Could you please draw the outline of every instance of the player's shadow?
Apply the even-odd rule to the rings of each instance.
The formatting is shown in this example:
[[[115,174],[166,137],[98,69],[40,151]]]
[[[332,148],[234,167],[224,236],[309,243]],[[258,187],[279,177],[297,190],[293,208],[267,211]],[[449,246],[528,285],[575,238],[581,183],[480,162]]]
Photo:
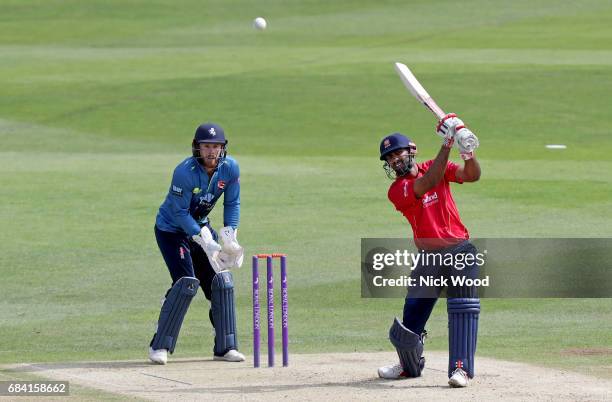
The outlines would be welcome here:
[[[255,385],[217,387],[211,388],[198,386],[171,390],[158,390],[159,393],[173,393],[177,392],[186,393],[229,394],[256,394],[270,392],[277,392],[297,390],[306,390],[310,388],[345,387],[367,390],[420,389],[444,389],[449,388],[448,385],[439,384],[433,385],[418,384],[416,379],[391,380],[379,378],[371,378],[367,379],[360,379],[352,381],[333,381],[307,384]],[[429,369],[435,371],[446,372],[445,370]]]
[[[6,368],[7,371],[27,373],[28,372],[35,372],[46,371],[52,369],[100,369],[143,368],[160,366],[147,360],[141,360],[139,361],[112,361],[90,362],[74,362],[28,363],[14,367]],[[182,359],[172,360],[168,363],[168,366],[197,363],[219,363],[210,358],[180,358]]]
[[[51,363],[30,363],[8,368],[5,371],[25,373],[32,373],[51,370],[72,369],[102,369],[125,368],[143,368],[152,366],[154,364],[144,361],[109,361],[105,362],[73,362]]]
[[[397,380],[387,380],[376,378],[376,379],[348,381],[327,382],[307,384],[264,385],[255,386],[251,385],[240,387],[232,387],[234,386],[209,388],[203,387],[193,387],[168,390],[158,390],[157,393],[192,393],[221,394],[264,394],[267,392],[277,392],[303,390],[311,388],[325,388],[346,387],[367,390],[395,390],[402,389],[406,390],[415,389],[436,389],[449,388],[448,385],[434,385],[410,384],[411,379],[400,380],[402,386],[398,386]]]

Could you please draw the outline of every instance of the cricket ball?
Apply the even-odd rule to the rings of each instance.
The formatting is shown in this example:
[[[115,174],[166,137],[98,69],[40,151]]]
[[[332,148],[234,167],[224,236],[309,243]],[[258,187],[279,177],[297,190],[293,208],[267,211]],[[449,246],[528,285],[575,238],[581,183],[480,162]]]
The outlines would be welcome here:
[[[265,19],[261,17],[258,17],[254,19],[253,23],[253,27],[258,30],[265,30],[267,26],[267,23]]]

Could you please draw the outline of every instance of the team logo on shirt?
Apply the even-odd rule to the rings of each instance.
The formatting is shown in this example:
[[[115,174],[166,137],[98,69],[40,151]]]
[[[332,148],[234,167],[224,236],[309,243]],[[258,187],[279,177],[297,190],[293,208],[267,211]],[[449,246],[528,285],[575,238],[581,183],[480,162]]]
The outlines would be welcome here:
[[[225,181],[221,180],[219,180],[217,184],[217,187],[220,189],[224,189],[225,187],[225,183],[226,185]]]
[[[183,259],[185,258],[185,252],[183,247],[179,247],[179,250],[180,258]]]
[[[182,188],[179,187],[175,185],[172,185],[171,190],[172,194],[173,194],[180,197],[182,196],[183,192]]]
[[[214,196],[214,195],[210,193],[208,193],[203,196],[204,197],[200,197],[200,205],[204,204],[205,203],[209,203],[213,200]]]
[[[423,198],[422,200],[424,208],[425,207],[427,207],[438,202],[438,196],[436,192],[433,192],[433,194],[426,194]]]

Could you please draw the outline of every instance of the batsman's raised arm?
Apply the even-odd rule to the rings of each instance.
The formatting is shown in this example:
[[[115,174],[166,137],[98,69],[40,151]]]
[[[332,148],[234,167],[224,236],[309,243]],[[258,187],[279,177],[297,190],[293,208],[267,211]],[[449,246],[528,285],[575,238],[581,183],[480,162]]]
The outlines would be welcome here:
[[[464,161],[464,166],[458,168],[455,175],[459,182],[474,182],[479,180],[481,173],[480,165],[476,159],[474,152],[479,145],[479,141],[475,134],[461,122],[461,125],[456,126],[455,131],[456,146],[459,150],[460,156]]]
[[[443,139],[443,143],[441,148],[433,162],[427,171],[423,175],[414,181],[413,190],[416,197],[419,198],[436,186],[444,176],[447,168],[450,151],[455,141],[458,130],[464,127],[463,121],[458,118],[454,113],[450,113],[442,118],[436,127],[436,131]]]
[[[479,180],[481,173],[481,169],[478,161],[474,155],[472,158],[464,161],[464,166],[458,168],[455,174],[458,180],[464,182],[475,182]]]
[[[450,148],[443,145],[438,153],[431,166],[424,175],[414,181],[413,188],[414,194],[416,198],[421,198],[426,193],[437,185],[444,176],[450,152]]]
[[[452,175],[451,181],[455,181],[460,183],[467,182],[476,182],[480,177],[480,166],[475,157],[474,151],[479,145],[479,141],[475,134],[466,126],[464,122],[453,113],[444,117],[438,124],[436,128],[436,132],[445,139],[451,136],[454,141],[454,145],[458,148],[461,157],[464,161],[464,166],[456,169]]]

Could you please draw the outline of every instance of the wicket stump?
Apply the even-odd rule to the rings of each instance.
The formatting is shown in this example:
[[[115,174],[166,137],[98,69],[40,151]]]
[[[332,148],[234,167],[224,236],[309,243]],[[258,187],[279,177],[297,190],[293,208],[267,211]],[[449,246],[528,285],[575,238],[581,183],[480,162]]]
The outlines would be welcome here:
[[[280,258],[281,292],[281,296],[282,306],[281,310],[282,328],[282,346],[283,366],[288,367],[288,304],[287,281],[286,254],[272,253],[274,254],[257,254],[252,257],[253,303],[253,339],[254,367],[260,367],[260,312],[259,289],[259,272],[258,265],[259,259],[266,258],[267,274],[267,320],[268,330],[267,334],[268,338],[268,367],[273,367],[275,358],[274,325],[274,289],[273,266],[273,258]]]

